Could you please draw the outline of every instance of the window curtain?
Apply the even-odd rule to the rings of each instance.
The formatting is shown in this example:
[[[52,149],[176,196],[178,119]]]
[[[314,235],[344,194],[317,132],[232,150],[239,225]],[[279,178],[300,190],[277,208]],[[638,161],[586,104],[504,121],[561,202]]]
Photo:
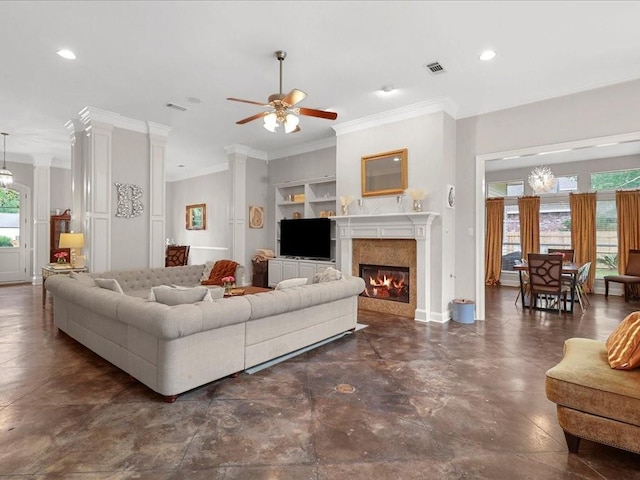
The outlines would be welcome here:
[[[618,270],[621,275],[625,273],[628,258],[628,253],[630,249],[640,249],[640,190],[622,191],[620,190],[616,192],[616,203],[618,223]]]
[[[491,198],[486,200],[486,221],[485,244],[485,285],[499,285],[500,281],[502,261],[503,228],[504,208],[504,198]]]
[[[518,198],[518,202],[520,226],[520,238],[522,250],[522,258],[527,259],[529,253],[539,253],[540,249],[539,224],[540,196],[525,196]]]
[[[586,292],[592,292],[595,277],[596,257],[596,193],[584,193],[576,194],[570,193],[571,229],[571,240],[574,251],[574,259],[577,264],[583,264],[587,262],[591,262],[591,267],[589,271],[589,276],[584,286]]]

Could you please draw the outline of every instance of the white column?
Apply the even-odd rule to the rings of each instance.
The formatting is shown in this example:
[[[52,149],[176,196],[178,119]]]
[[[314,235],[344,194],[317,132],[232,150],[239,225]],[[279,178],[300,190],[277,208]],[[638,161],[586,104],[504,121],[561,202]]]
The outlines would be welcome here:
[[[229,219],[230,229],[229,250],[231,259],[241,264],[245,264],[246,236],[246,167],[247,155],[249,151],[248,147],[240,145],[233,145],[225,148],[229,161],[229,190],[230,194],[229,209]],[[244,284],[244,279],[240,280],[236,279],[236,282]]]
[[[85,192],[87,192],[85,207],[85,247],[84,251],[87,258],[87,266],[92,271],[107,271],[111,269],[111,240],[112,196],[111,192],[112,178],[112,171],[111,167],[112,159],[112,139],[113,125],[92,119],[89,109],[85,109],[80,112],[81,119],[85,126],[86,138],[84,165],[86,172]]]
[[[149,130],[150,160],[150,171],[149,214],[150,228],[149,263],[150,267],[164,267],[165,257],[166,220],[165,203],[166,192],[165,185],[165,150],[170,128],[163,125],[147,122]]]
[[[50,242],[50,172],[52,156],[46,155],[36,155],[34,158],[32,201],[33,209],[33,240],[31,260],[32,283],[37,284],[42,282],[41,268],[49,262]]]

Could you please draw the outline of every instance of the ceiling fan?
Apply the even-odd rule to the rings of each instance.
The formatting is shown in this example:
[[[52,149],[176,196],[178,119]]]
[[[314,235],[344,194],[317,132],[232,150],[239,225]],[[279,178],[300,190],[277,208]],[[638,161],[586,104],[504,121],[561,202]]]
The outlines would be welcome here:
[[[286,55],[285,51],[277,50],[275,55],[280,64],[280,74],[279,93],[273,94],[268,97],[268,102],[265,103],[228,97],[227,100],[242,102],[271,108],[271,110],[259,113],[244,119],[238,121],[235,123],[241,125],[260,118],[264,118],[264,128],[274,133],[279,125],[283,124],[286,133],[295,133],[300,131],[298,115],[303,115],[333,120],[337,119],[337,113],[295,106],[306,97],[306,93],[298,89],[294,89],[285,96],[282,92],[282,65]]]

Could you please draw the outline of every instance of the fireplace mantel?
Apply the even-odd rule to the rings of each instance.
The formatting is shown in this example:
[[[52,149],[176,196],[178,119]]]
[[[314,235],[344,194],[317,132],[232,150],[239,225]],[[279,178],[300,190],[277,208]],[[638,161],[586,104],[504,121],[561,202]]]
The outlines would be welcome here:
[[[338,268],[344,271],[351,271],[353,248],[353,239],[416,239],[417,270],[416,274],[417,282],[417,304],[415,314],[415,321],[427,322],[431,320],[430,307],[430,292],[431,288],[430,279],[431,224],[439,214],[434,212],[407,212],[405,213],[386,213],[367,215],[352,215],[331,217],[336,223],[337,246],[336,251],[336,261]]]

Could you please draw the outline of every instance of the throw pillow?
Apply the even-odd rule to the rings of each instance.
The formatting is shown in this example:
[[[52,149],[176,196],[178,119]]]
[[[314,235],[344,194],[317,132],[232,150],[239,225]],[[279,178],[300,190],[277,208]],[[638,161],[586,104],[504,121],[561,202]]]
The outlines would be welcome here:
[[[110,279],[96,278],[95,283],[101,288],[107,289],[113,291],[117,293],[123,294],[124,293],[118,281],[114,279]]]
[[[293,278],[285,280],[280,282],[275,286],[275,290],[280,290],[288,288],[306,285],[308,282],[308,278]]]
[[[332,267],[327,267],[324,272],[316,273],[314,276],[314,283],[326,282],[330,281],[339,280],[342,278],[342,272]]]
[[[202,285],[218,285],[223,286],[222,278],[229,276],[235,276],[236,269],[239,264],[237,262],[230,260],[219,260],[215,262],[215,263],[207,280],[201,282]]]
[[[627,316],[610,335],[606,342],[606,346],[610,367],[616,369],[633,369],[640,366],[640,310]]]
[[[88,286],[96,286],[96,283],[94,279],[89,274],[82,272],[70,272],[70,278],[72,278],[78,280],[79,282]]]
[[[152,288],[149,296],[149,300],[171,306],[183,304],[190,304],[202,301],[207,302],[211,302],[212,300],[209,290],[205,287],[196,287],[192,288],[184,287],[179,287],[163,285]]]
[[[205,264],[202,275],[200,281],[206,281],[208,280],[215,263],[215,261],[207,261]]]

